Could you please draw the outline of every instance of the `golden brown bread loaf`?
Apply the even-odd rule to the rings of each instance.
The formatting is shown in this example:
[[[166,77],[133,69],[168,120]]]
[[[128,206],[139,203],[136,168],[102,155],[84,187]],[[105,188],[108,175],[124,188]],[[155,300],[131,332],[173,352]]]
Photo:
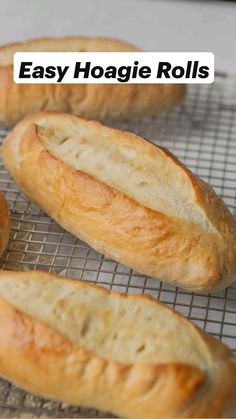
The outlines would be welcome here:
[[[97,286],[89,285],[83,281],[67,280],[40,271],[28,272],[14,272],[0,271],[0,375],[10,380],[27,390],[38,395],[64,401],[68,403],[89,406],[121,416],[147,418],[156,417],[235,417],[236,409],[236,359],[230,350],[214,338],[201,331],[185,318],[158,302],[146,296],[129,296],[110,292]]]
[[[3,194],[0,191],[0,256],[1,256],[6,248],[9,239],[10,229],[10,222],[7,204]]]
[[[184,85],[136,85],[132,84],[124,85],[99,85],[91,84],[87,85],[45,84],[35,85],[14,84],[13,79],[13,54],[18,51],[23,52],[39,52],[50,51],[55,52],[104,51],[113,52],[139,51],[134,46],[122,41],[104,38],[95,38],[77,37],[73,38],[53,38],[37,39],[0,47],[0,125],[12,125],[28,114],[38,111],[60,111],[73,113],[99,119],[108,118],[129,118],[156,115],[158,112],[168,110],[183,101],[186,89]]]
[[[67,230],[77,236],[98,251],[142,273],[168,281],[175,285],[193,290],[212,291],[224,288],[236,279],[236,222],[222,201],[207,184],[194,175],[168,151],[149,142],[134,134],[111,128],[94,121],[89,121],[66,114],[42,113],[27,118],[18,124],[3,144],[3,157],[6,166],[24,192],[39,206]]]

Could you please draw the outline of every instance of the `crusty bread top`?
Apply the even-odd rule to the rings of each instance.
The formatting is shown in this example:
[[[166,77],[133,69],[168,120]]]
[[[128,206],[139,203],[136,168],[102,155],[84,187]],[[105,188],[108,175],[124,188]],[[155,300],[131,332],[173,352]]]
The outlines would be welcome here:
[[[152,276],[161,278],[193,290],[211,291],[225,288],[236,279],[236,222],[223,202],[206,183],[195,176],[168,151],[151,143],[136,135],[124,131],[113,129],[95,121],[90,121],[71,115],[44,112],[29,116],[20,122],[6,140],[3,147],[3,158],[8,169],[25,192],[40,206],[53,217],[66,229],[79,237],[97,250],[135,269]],[[32,177],[38,178],[32,182]]]
[[[84,120],[72,119],[65,120],[52,117],[47,119],[43,119],[38,122],[38,134],[46,149],[54,156],[74,168],[88,174],[134,199],[141,204],[153,210],[184,219],[199,225],[208,230],[216,233],[216,230],[200,206],[196,205],[196,191],[194,190],[190,173],[171,155],[165,150],[152,144],[133,134],[116,130],[94,123],[89,123]]]
[[[195,224],[212,233],[223,234],[222,222],[227,220],[230,224],[228,228],[236,240],[236,224],[223,203],[208,185],[195,176],[170,153],[166,149],[157,146],[137,135],[123,131],[114,129],[93,121],[87,121],[80,118],[63,115],[63,119],[53,115],[48,118],[43,118],[37,122],[39,137],[50,154],[68,164],[76,170],[81,171],[118,190],[144,206],[167,215],[176,217]]]
[[[87,284],[83,281],[67,280],[40,271],[28,272],[14,272],[0,271],[0,318],[1,322],[0,335],[0,374],[33,393],[74,404],[80,404],[111,412],[123,417],[219,417],[223,414],[228,416],[235,412],[235,357],[226,347],[215,339],[207,335],[181,316],[147,296],[128,296],[110,292],[97,286]]]
[[[29,40],[0,47],[0,66],[7,66],[12,65],[14,52],[91,52],[125,52],[138,51],[139,49],[128,43],[117,39],[90,37],[67,37],[63,38],[42,38]]]
[[[213,354],[211,347],[217,343],[213,338],[202,335],[201,331],[190,322],[164,305],[147,296],[129,296],[117,293],[112,293],[100,287],[91,285],[82,281],[66,280],[40,271],[19,273],[1,271],[0,276],[0,296],[18,310],[25,314],[42,322],[68,339],[73,343],[96,355],[125,364],[163,364],[182,363],[197,367],[202,370],[207,369],[212,362],[224,360],[225,357],[232,356],[229,350],[221,344],[216,345]]]

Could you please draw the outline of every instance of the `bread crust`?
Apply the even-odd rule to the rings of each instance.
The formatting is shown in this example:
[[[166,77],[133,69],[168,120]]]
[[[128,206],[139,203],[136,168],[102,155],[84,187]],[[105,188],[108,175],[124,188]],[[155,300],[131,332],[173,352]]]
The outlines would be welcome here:
[[[150,276],[159,278],[185,288],[207,292],[225,288],[236,279],[236,222],[222,201],[209,186],[195,176],[167,150],[156,146],[133,134],[109,128],[95,121],[87,121],[77,117],[65,114],[41,113],[27,118],[16,126],[3,145],[3,157],[6,166],[21,188],[31,199],[62,226],[98,251],[138,271]],[[98,138],[102,137],[105,132],[109,139],[119,146],[124,142],[128,144],[142,155],[146,152],[144,160],[149,156],[152,162],[157,163],[160,154],[165,166],[171,164],[171,170],[175,177],[179,171],[180,183],[180,193],[187,186],[189,191],[185,192],[187,203],[191,200],[195,209],[202,212],[205,221],[213,230],[209,230],[197,222],[191,222],[182,216],[168,215],[164,212],[155,211],[140,203],[142,199],[140,194],[140,201],[121,192],[118,184],[116,189],[84,172],[75,169],[49,152],[43,144],[37,128],[41,120],[52,120],[55,126],[63,121],[65,134],[69,123],[92,127]],[[167,181],[167,175],[163,173],[162,184]]]
[[[168,110],[182,102],[186,93],[186,87],[182,85],[142,85],[138,84],[116,85],[96,85],[92,84],[84,85],[43,84],[31,85],[14,84],[13,79],[13,67],[10,63],[13,53],[17,51],[74,51],[78,50],[89,51],[139,51],[136,47],[125,42],[113,39],[103,38],[67,37],[69,38],[45,38],[8,45],[0,48],[0,126],[11,126],[28,114],[40,111],[53,111],[68,112],[92,118],[104,119],[135,118],[154,115],[162,111]]]
[[[5,199],[3,194],[0,191],[0,256],[2,255],[6,248],[9,239],[10,231],[10,220],[9,216],[8,207]]]
[[[143,296],[128,296],[109,292],[97,286],[87,284],[81,281],[65,280],[54,275],[38,271],[24,273],[1,271],[0,276],[0,319],[2,327],[0,329],[0,375],[35,394],[74,404],[89,406],[121,416],[128,417],[217,417],[235,415],[235,408],[232,404],[235,400],[235,357],[224,345],[201,331],[186,319],[149,297]],[[103,308],[97,305],[97,318],[102,317],[109,299],[113,299],[114,310],[123,299],[128,311],[138,303],[140,308],[144,304],[143,310],[150,309],[158,311],[160,316],[167,314],[167,322],[175,321],[179,329],[186,328],[187,337],[194,347],[205,348],[202,353],[205,358],[197,367],[190,363],[191,354],[186,353],[187,363],[177,363],[174,358],[168,363],[146,364],[135,361],[129,364],[107,357],[105,351],[103,356],[96,355],[96,344],[91,352],[79,343],[74,343],[50,324],[50,312],[53,313],[57,306],[61,307],[61,318],[67,313],[67,322],[71,322],[75,335],[81,333],[74,327],[73,308],[71,301],[71,291],[74,297],[83,292],[85,296],[91,289],[97,300],[102,299]],[[77,311],[86,309],[88,318],[94,308],[90,299],[86,301],[82,300],[75,305]],[[34,304],[40,308],[38,313],[31,313],[31,309]],[[168,336],[164,346],[168,352],[171,344]],[[43,294],[45,289],[51,298],[49,304]],[[22,302],[22,295],[28,292],[28,301]],[[183,359],[186,348],[182,347]],[[62,297],[62,290],[66,292],[66,296]],[[130,345],[133,339],[130,334]],[[148,337],[148,323],[146,333]],[[44,320],[39,320],[42,315]]]

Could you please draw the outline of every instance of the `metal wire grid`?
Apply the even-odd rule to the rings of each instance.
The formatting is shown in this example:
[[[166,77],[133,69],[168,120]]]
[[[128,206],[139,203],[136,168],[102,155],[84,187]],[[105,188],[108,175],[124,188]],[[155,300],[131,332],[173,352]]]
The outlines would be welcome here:
[[[10,270],[28,270],[41,269],[69,277],[83,279],[119,292],[147,294],[162,301],[184,314],[202,328],[225,342],[232,350],[236,351],[236,284],[226,290],[209,295],[194,294],[140,274],[99,254],[82,242],[66,232],[34,205],[21,193],[0,162],[0,190],[4,191],[11,213],[12,228],[10,241],[1,261],[0,268]],[[195,172],[211,184],[218,194],[222,196],[230,209],[236,216],[236,79],[220,75],[213,86],[193,86],[189,88],[188,97],[184,105],[173,112],[154,118],[131,123],[127,121],[116,123],[117,126],[136,132],[168,148]],[[96,411],[69,406],[35,397],[2,380],[0,380],[0,417],[28,416],[41,417],[90,417],[106,415]],[[7,132],[0,130],[0,139],[4,138]]]

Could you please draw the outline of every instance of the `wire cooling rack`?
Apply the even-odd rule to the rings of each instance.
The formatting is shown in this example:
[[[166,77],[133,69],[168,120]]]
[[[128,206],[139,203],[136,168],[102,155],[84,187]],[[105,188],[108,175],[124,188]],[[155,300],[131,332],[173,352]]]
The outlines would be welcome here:
[[[190,293],[182,289],[165,284],[156,279],[152,279],[131,270],[99,254],[82,242],[65,231],[35,206],[21,193],[0,162],[0,190],[4,191],[10,208],[12,225],[11,236],[8,246],[1,260],[0,268],[10,270],[28,270],[41,269],[65,276],[87,280],[113,290],[128,293],[148,294],[174,308],[196,323],[199,327],[214,335],[227,344],[232,350],[236,351],[236,285],[217,293],[206,295]],[[135,123],[126,121],[120,122],[114,125],[136,132],[168,148],[195,172],[212,185],[217,193],[223,197],[230,210],[236,215],[236,79],[222,75],[217,77],[214,85],[190,86],[187,99],[183,106],[168,114],[164,114],[157,118],[141,120]],[[70,406],[32,396],[1,379],[0,384],[0,417],[107,417],[107,415],[97,411]],[[4,138],[8,131],[0,131],[0,139]]]

